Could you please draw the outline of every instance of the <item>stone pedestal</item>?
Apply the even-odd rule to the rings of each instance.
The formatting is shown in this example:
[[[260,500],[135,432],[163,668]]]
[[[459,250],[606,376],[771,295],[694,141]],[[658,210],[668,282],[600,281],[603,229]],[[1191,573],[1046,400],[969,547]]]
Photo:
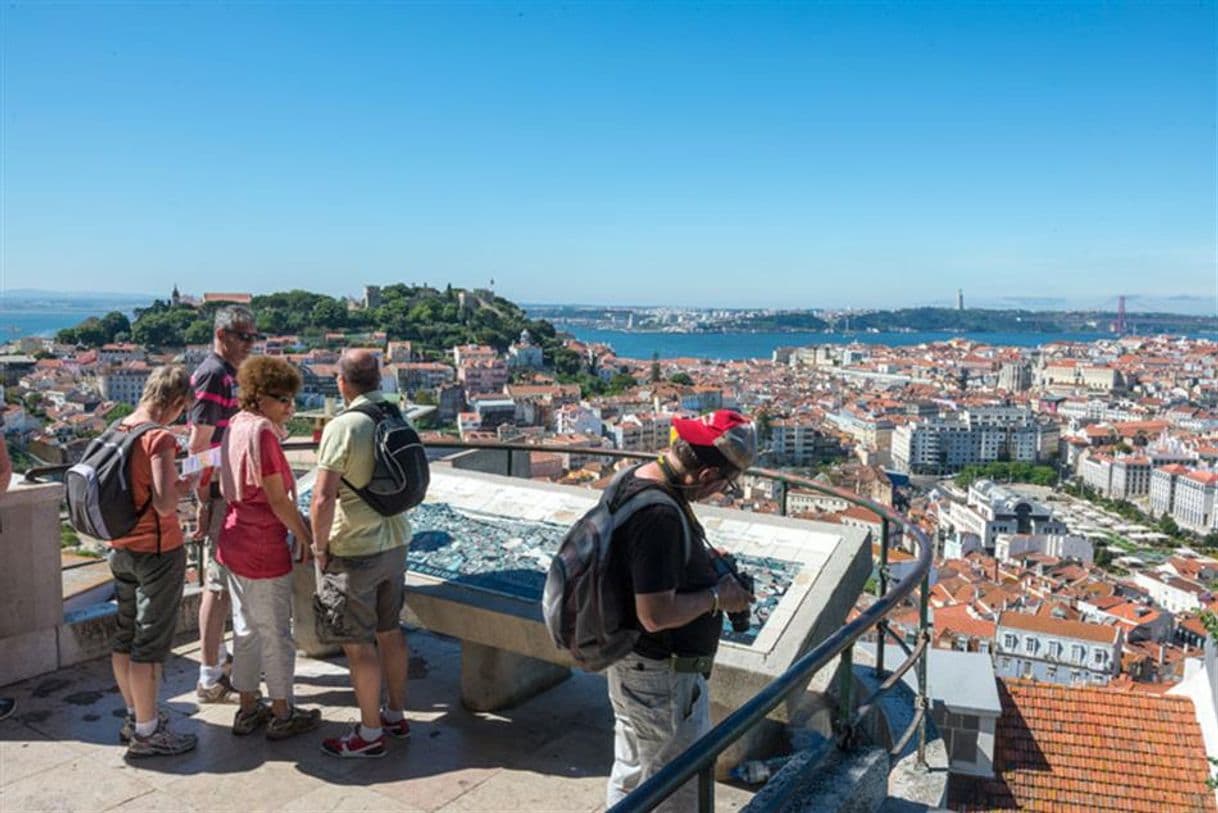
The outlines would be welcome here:
[[[303,654],[312,658],[328,658],[341,653],[341,646],[323,643],[317,638],[314,619],[313,600],[316,588],[315,564],[310,561],[305,563],[296,563],[293,570],[293,634],[298,650]]]
[[[462,642],[461,685],[462,704],[471,711],[495,711],[513,706],[566,680],[572,674],[569,668],[466,640]]]
[[[5,613],[0,613],[0,651],[6,653],[0,659],[0,686],[55,668],[57,663],[57,629],[64,621],[59,539],[59,509],[64,487],[58,483],[28,484],[18,481],[0,497],[0,560],[6,564],[0,568],[0,595],[4,596]]]

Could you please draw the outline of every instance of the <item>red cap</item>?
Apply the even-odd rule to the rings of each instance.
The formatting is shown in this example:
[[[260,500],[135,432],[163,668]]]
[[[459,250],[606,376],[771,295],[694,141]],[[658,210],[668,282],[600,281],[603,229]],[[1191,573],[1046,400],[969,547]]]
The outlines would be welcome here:
[[[727,462],[742,471],[750,467],[756,459],[756,436],[752,422],[739,413],[731,410],[719,410],[696,418],[672,418],[672,431],[674,435],[695,447],[709,447],[718,451]]]

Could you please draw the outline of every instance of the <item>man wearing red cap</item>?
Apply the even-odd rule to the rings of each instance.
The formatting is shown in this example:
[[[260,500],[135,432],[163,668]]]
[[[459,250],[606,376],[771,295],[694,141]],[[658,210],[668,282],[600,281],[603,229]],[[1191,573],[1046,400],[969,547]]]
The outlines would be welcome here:
[[[607,673],[610,700],[615,714],[615,760],[608,783],[607,804],[612,806],[711,728],[707,682],[723,626],[723,613],[746,610],[753,598],[732,575],[718,576],[704,533],[691,508],[691,503],[735,487],[737,478],[756,458],[756,433],[753,424],[737,412],[722,410],[697,418],[674,418],[671,445],[657,460],[626,473],[614,501],[617,505],[646,488],[662,488],[674,498],[675,506],[659,504],[640,509],[615,530],[611,543],[611,571],[634,596],[634,617],[641,634],[631,654],[609,666]],[[662,809],[691,810],[696,807],[696,786],[692,780],[669,799]]]

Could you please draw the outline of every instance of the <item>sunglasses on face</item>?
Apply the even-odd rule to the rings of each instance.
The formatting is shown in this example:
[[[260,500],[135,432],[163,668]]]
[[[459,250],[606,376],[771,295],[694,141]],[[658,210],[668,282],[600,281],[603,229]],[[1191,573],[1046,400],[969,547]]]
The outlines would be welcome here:
[[[232,330],[227,330],[228,333],[243,342],[250,343],[254,342],[259,338],[259,334],[255,332],[251,332]]]
[[[265,396],[286,406],[294,406],[294,397],[289,395],[269,395]]]

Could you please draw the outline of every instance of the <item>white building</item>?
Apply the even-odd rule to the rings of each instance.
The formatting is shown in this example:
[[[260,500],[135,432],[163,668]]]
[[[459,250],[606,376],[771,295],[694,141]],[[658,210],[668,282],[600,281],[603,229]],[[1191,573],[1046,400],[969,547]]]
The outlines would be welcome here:
[[[1172,516],[1180,526],[1203,533],[1214,527],[1215,513],[1215,488],[1218,483],[1218,472],[1199,470],[1193,470],[1177,479]]]
[[[541,347],[533,343],[528,330],[523,330],[520,335],[519,341],[509,346],[507,363],[508,367],[514,369],[540,369],[543,365],[543,352]]]
[[[1065,685],[1082,684],[1106,684],[1119,673],[1123,632],[1120,627],[1087,623],[1049,616],[1006,611],[999,618],[995,638],[995,673],[1001,677],[1019,677]]]
[[[132,361],[119,366],[112,367],[99,375],[98,383],[103,399],[137,405],[151,371],[147,364],[141,361]]]
[[[556,431],[560,434],[578,434],[599,437],[603,434],[603,423],[599,409],[592,407],[585,403],[578,404],[568,404],[559,408],[556,414]]]
[[[1175,497],[1178,480],[1191,470],[1181,465],[1173,464],[1154,469],[1151,476],[1150,495],[1150,514],[1155,517],[1165,514],[1172,514],[1175,507]]]
[[[825,434],[816,422],[806,418],[791,418],[772,421],[771,426],[770,446],[771,456],[770,460],[774,465],[797,466],[809,466],[832,455],[838,446],[835,440]]]
[[[1084,483],[1093,488],[1105,497],[1120,500],[1131,500],[1147,496],[1150,492],[1152,467],[1150,458],[1142,456],[1126,456],[1114,458],[1108,455],[1085,453],[1079,460],[1079,474]]]
[[[1201,610],[1209,600],[1210,593],[1203,585],[1188,579],[1164,573],[1138,572],[1133,575],[1135,584],[1147,591],[1155,604],[1173,613]]]
[[[995,543],[995,558],[1007,562],[1029,554],[1039,554],[1064,559],[1075,559],[1088,566],[1093,563],[1093,546],[1090,540],[1082,536],[1064,534],[998,534]]]
[[[914,421],[895,428],[892,437],[892,456],[894,465],[899,471],[917,474],[946,474],[957,471],[967,465],[1004,460],[1034,462],[1040,458],[1041,430],[1028,409],[1021,407],[982,407],[963,411],[959,415]]]
[[[1061,536],[1069,533],[1065,524],[1054,518],[1051,508],[1021,496],[988,480],[979,480],[969,488],[966,504],[953,500],[949,502],[947,512],[941,516],[946,525],[959,537],[970,535],[976,538],[985,550],[995,550],[998,535],[1006,534]]]

